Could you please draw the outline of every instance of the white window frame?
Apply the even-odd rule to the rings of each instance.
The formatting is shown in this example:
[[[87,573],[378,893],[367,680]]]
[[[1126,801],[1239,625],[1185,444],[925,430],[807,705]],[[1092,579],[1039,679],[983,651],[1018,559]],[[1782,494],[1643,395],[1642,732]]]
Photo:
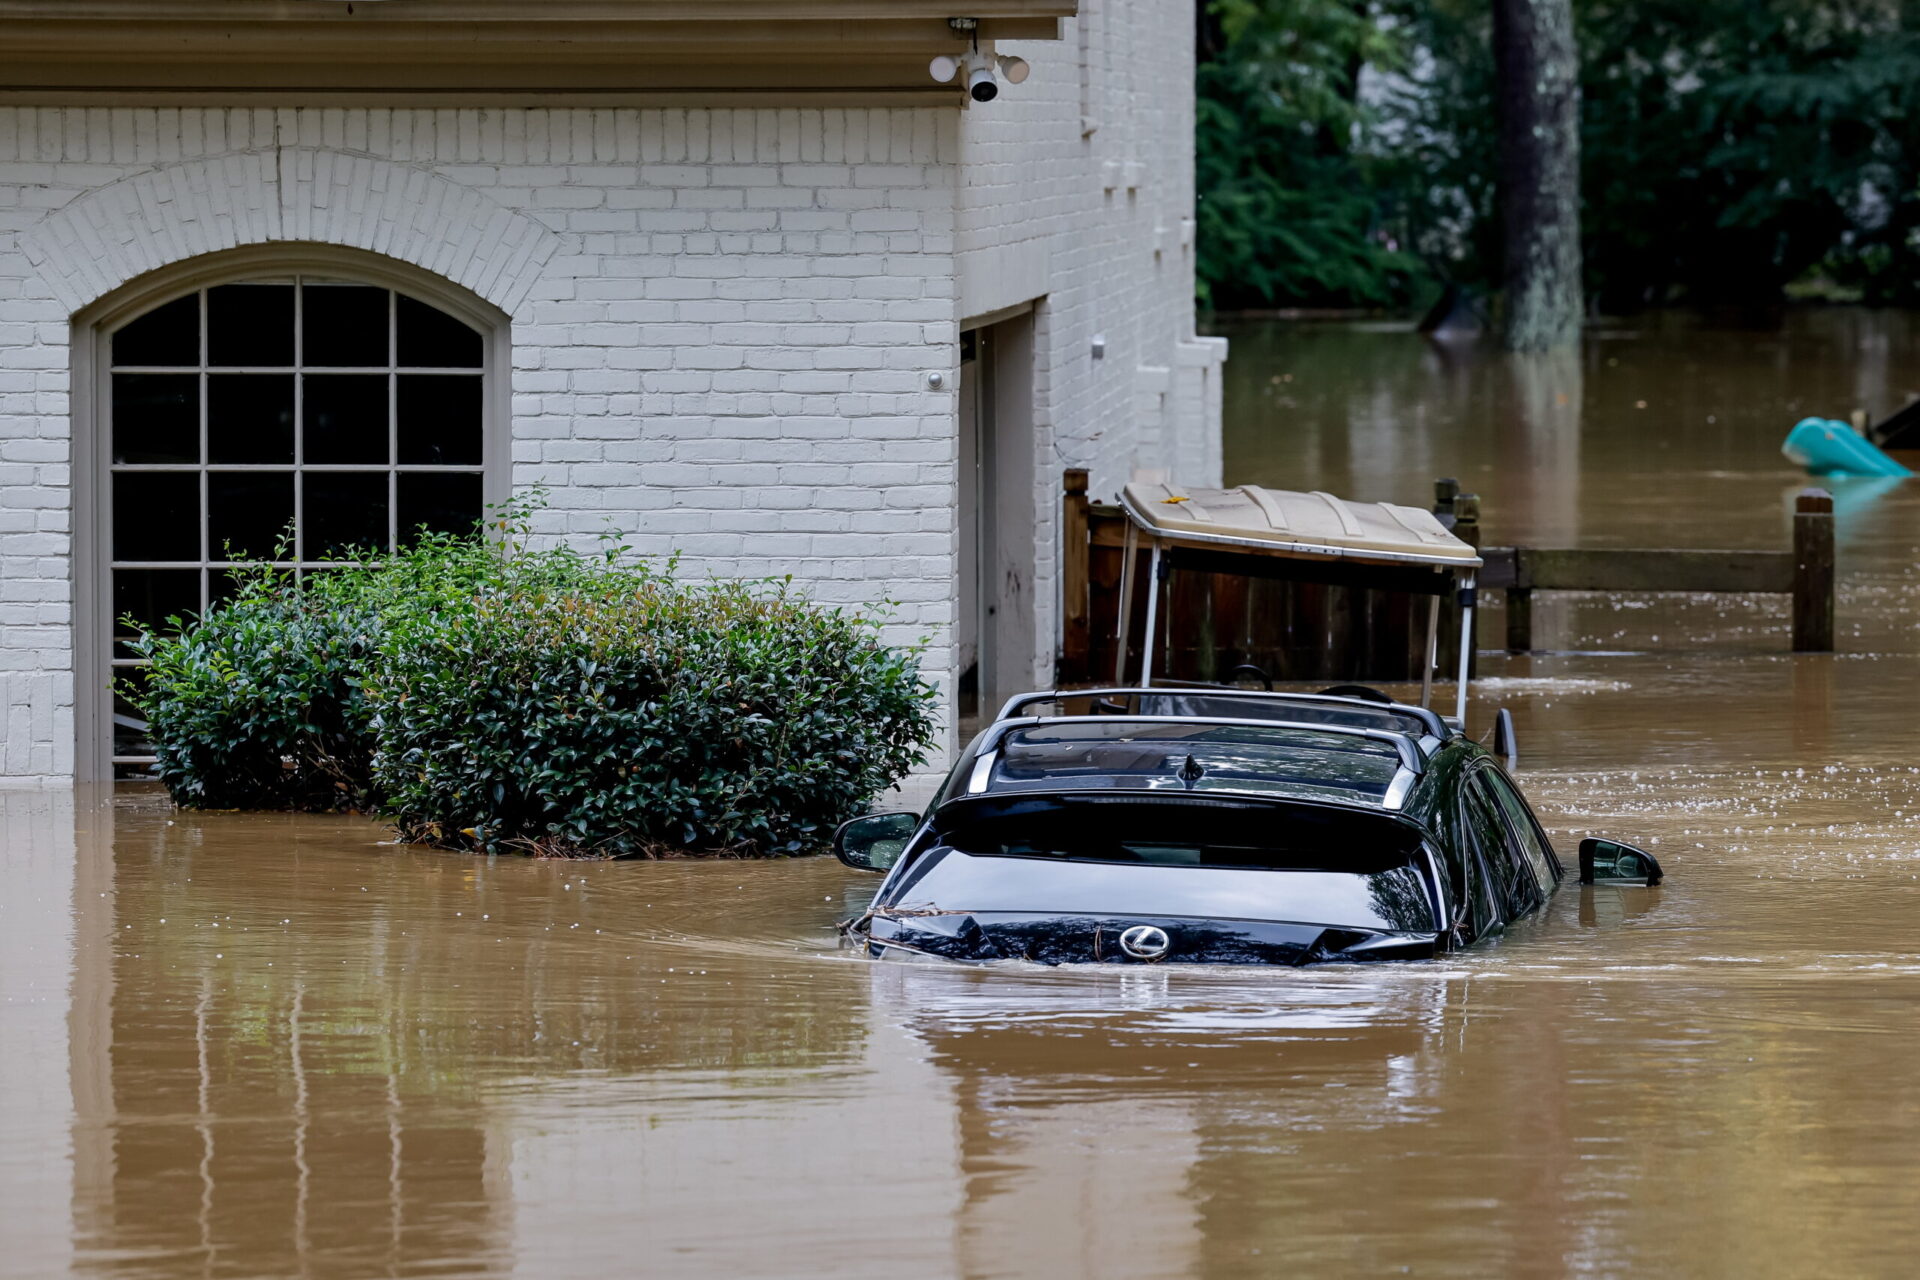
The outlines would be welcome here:
[[[482,334],[482,503],[502,503],[510,494],[511,320],[504,312],[449,281],[408,264],[358,250],[322,245],[268,245],[247,247],[191,260],[141,278],[76,314],[73,324],[73,456],[74,470],[73,621],[77,782],[110,782],[113,778],[113,698],[105,676],[113,667],[111,459],[111,356],[108,339],[114,329],[163,304],[216,285],[268,279],[312,277],[391,289],[425,302],[467,323]],[[405,471],[391,454],[387,466],[313,466],[314,471]],[[300,500],[299,467],[259,467],[295,473],[296,510]],[[201,562],[168,566],[187,570]],[[390,529],[398,509],[390,507]]]

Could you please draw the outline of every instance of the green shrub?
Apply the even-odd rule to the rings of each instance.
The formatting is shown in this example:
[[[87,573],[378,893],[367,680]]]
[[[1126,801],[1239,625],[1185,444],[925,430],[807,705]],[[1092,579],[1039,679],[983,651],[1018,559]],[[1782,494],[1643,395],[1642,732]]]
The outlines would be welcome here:
[[[813,849],[922,758],[932,730],[930,693],[912,657],[881,644],[870,624],[842,611],[818,608],[783,586],[678,582],[669,576],[611,570],[563,587],[517,584],[478,597],[455,616],[418,617],[392,629],[369,696],[379,721],[375,774],[388,808],[406,838],[487,849],[518,847],[569,855],[650,856],[669,851],[791,853]]]
[[[499,550],[484,539],[425,533],[416,545],[398,554],[374,558],[360,568],[296,575],[264,566],[233,568],[236,591],[195,619],[171,618],[165,632],[142,632],[129,647],[151,665],[124,690],[148,721],[160,778],[177,803],[191,807],[310,810],[365,809],[378,804],[372,785],[373,728],[363,693],[363,681],[377,661],[381,636],[390,617],[440,608],[479,589],[502,571]]]
[[[199,807],[375,808],[390,815],[405,838],[452,847],[584,856],[657,856],[670,852],[793,853],[820,848],[833,829],[923,759],[933,731],[932,689],[919,675],[916,655],[883,645],[871,620],[811,603],[786,583],[692,582],[620,559],[620,547],[593,556],[562,548],[532,553],[477,538],[430,537],[414,549],[299,581],[264,570],[177,635],[145,635],[135,646],[152,664],[132,696],[151,722],[161,777],[178,803]]]
[[[130,645],[152,665],[127,691],[149,721],[159,777],[179,804],[201,808],[355,809],[365,807],[371,796],[372,735],[359,680],[372,654],[377,618],[351,601],[260,590],[216,605],[178,635],[145,634]]]

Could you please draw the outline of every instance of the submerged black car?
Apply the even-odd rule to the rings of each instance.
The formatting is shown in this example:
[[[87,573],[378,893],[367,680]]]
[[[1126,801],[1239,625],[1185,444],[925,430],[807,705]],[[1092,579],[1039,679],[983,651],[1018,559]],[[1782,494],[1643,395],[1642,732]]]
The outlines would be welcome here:
[[[1137,689],[1037,694],[1017,699],[968,747],[926,814],[875,814],[846,823],[836,835],[836,852],[849,866],[887,873],[869,910],[843,929],[870,954],[913,953],[966,961],[1282,964],[1430,957],[1486,938],[1544,906],[1564,877],[1561,864],[1518,788],[1492,754],[1430,710],[1392,702],[1371,691],[1317,695],[1214,690]],[[1581,879],[1589,883],[1656,885],[1661,873],[1653,857],[1622,844],[1589,839],[1581,845]],[[1025,714],[1050,703],[1060,714]]]

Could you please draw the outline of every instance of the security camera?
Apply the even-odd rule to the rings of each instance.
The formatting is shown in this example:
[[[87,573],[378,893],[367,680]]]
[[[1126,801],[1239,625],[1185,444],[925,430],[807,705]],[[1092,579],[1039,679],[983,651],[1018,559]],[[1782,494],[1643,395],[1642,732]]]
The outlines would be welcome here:
[[[967,82],[969,94],[974,101],[983,103],[992,101],[998,96],[999,88],[990,68],[986,66],[978,66],[969,73]]]
[[[939,55],[932,59],[929,65],[929,72],[932,79],[941,83],[951,82],[958,72],[960,65],[959,60],[949,55]]]

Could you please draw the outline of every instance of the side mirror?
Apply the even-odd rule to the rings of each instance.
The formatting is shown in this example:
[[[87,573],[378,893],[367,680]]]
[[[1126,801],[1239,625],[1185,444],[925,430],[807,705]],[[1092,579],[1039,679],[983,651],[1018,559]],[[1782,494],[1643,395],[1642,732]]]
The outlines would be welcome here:
[[[920,823],[919,815],[900,812],[869,815],[853,819],[841,825],[834,835],[834,851],[840,861],[853,868],[877,872],[888,870],[904,851]]]
[[[1650,887],[1661,883],[1663,875],[1659,862],[1651,855],[1639,849],[1614,841],[1596,838],[1585,838],[1579,846],[1579,883],[1586,884],[1636,885]]]
[[[1490,748],[1493,754],[1504,758],[1508,768],[1512,769],[1517,763],[1517,741],[1512,714],[1508,709],[1503,707],[1498,710],[1492,732]]]

